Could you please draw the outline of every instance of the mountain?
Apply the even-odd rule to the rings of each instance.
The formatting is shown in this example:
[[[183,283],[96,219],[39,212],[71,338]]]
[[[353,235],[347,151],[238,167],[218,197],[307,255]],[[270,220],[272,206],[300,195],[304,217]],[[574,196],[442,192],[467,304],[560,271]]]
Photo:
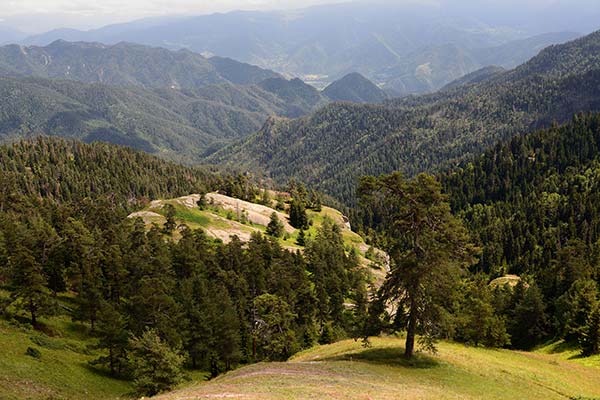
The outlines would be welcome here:
[[[360,103],[379,103],[384,101],[387,97],[386,93],[362,75],[358,73],[351,73],[339,80],[334,82],[325,88],[322,93],[330,99],[334,101],[346,101]]]
[[[278,71],[284,75],[298,77],[320,89],[351,72],[358,72],[379,85],[403,95],[433,91],[460,77],[490,64],[487,60],[494,60],[493,64],[511,68],[529,59],[544,46],[572,39],[572,35],[548,35],[532,40],[522,40],[540,33],[500,22],[488,23],[472,12],[457,13],[455,4],[391,2],[374,5],[361,2],[353,2],[286,11],[242,11],[193,17],[135,22],[115,25],[88,31],[59,31],[27,38],[23,44],[45,45],[58,38],[112,44],[124,41],[177,49],[187,49],[203,54],[211,54],[228,57]]]
[[[303,101],[301,95],[296,103],[291,104],[285,99],[256,85],[243,86],[230,84],[210,85],[196,89],[146,88],[135,86],[121,87],[64,80],[52,80],[37,78],[15,78],[5,77],[0,79],[0,141],[10,141],[34,135],[49,135],[76,138],[87,142],[102,141],[129,146],[172,159],[187,162],[197,162],[203,154],[212,152],[233,140],[257,132],[269,116],[280,115],[298,116],[311,111],[313,98]]]
[[[494,47],[483,49],[474,50],[474,57],[478,63],[484,66],[495,65],[501,66],[508,69],[514,68],[537,55],[540,51],[549,46],[555,44],[559,44],[574,40],[582,35],[572,32],[557,32],[555,33],[549,33],[538,35],[528,38],[513,41]]]
[[[4,26],[0,23],[0,45],[6,43],[12,43],[17,42],[24,39],[27,35],[24,33],[10,27]]]
[[[444,86],[441,90],[450,90],[465,85],[476,84],[490,79],[507,71],[504,68],[496,66],[488,66],[476,71],[466,75]]]
[[[280,77],[279,74],[250,65],[223,58],[214,58],[208,59],[198,54],[186,50],[172,51],[129,43],[120,43],[113,45],[79,42],[73,43],[59,40],[45,47],[11,45],[0,47],[0,74],[7,76],[31,76],[45,78],[69,79],[89,83],[101,83],[122,86],[140,86],[150,88],[161,87],[184,88],[197,88],[211,84],[230,83],[247,85],[258,83],[266,79]]]
[[[455,163],[494,144],[497,140],[510,137],[556,122],[568,121],[575,112],[600,110],[600,58],[600,31],[578,40],[546,49],[528,63],[477,84],[465,86],[431,95],[389,101],[382,105],[364,105],[345,103],[331,104],[308,116],[294,120],[272,118],[261,130],[244,141],[234,144],[211,156],[206,161],[227,164],[263,172],[280,181],[295,178],[306,182],[349,203],[354,201],[354,191],[358,177],[368,174],[377,174],[400,170],[409,175]]]
[[[307,114],[308,112],[328,103],[329,100],[325,97],[316,89],[297,78],[291,80],[287,80],[282,78],[270,78],[257,85],[267,91],[275,94],[279,97],[284,100],[289,110],[286,116],[291,117],[296,117]]]

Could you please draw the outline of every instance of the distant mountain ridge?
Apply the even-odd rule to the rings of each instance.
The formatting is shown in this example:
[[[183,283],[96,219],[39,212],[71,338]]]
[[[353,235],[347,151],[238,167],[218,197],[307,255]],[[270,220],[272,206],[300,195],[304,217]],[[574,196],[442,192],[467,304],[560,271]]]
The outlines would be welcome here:
[[[216,54],[278,71],[287,76],[294,76],[322,88],[352,72],[360,73],[384,89],[402,95],[431,92],[464,75],[491,64],[512,68],[535,56],[543,47],[573,39],[578,35],[570,32],[539,35],[524,33],[520,26],[486,24],[475,17],[463,17],[452,7],[438,7],[432,4],[378,3],[376,7],[366,1],[342,4],[328,5],[290,11],[242,11],[193,17],[153,19],[109,26],[89,31],[59,30],[25,39],[22,44],[45,45],[59,38],[75,41],[99,42],[113,44],[124,41],[177,49],[187,49],[204,54]]]
[[[30,76],[42,78],[75,80],[87,83],[100,83],[125,86],[140,86],[148,88],[164,87],[181,88],[196,88],[213,84],[230,83],[246,85],[258,83],[266,79],[281,77],[278,73],[229,59],[216,57],[209,59],[187,50],[173,51],[124,42],[113,45],[105,45],[100,43],[70,42],[58,40],[45,47],[11,45],[0,47],[0,74],[7,76]]]
[[[430,95],[391,100],[382,105],[366,105],[339,103],[329,105],[308,116],[293,120],[278,119],[270,121],[257,133],[210,156],[207,161],[235,166],[264,173],[276,180],[299,179],[323,191],[349,203],[353,201],[357,178],[362,175],[387,173],[398,169],[409,175],[424,171],[431,171],[463,160],[470,155],[479,153],[499,140],[570,119],[575,112],[600,111],[600,31],[577,40],[545,49],[529,62],[513,70],[497,74],[478,83],[467,85]]]

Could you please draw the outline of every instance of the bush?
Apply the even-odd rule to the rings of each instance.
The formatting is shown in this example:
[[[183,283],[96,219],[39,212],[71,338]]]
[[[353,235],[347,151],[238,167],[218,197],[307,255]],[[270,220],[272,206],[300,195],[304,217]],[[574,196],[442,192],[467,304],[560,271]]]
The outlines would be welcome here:
[[[26,350],[25,354],[36,359],[40,359],[41,357],[41,351],[35,348],[29,347]]]

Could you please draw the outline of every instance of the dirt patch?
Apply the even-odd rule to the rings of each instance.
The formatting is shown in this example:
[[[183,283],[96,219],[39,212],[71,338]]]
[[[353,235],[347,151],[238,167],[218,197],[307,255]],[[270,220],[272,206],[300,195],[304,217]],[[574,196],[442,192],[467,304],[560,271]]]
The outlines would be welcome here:
[[[135,219],[133,218],[138,218],[138,217],[143,219],[146,218],[162,218],[162,215],[159,214],[154,212],[148,211],[138,211],[140,212],[135,212],[129,215],[128,218]]]
[[[210,193],[206,195],[207,200],[217,206],[227,211],[231,211],[235,213],[240,213],[245,212],[249,221],[258,225],[267,226],[270,221],[270,217],[273,212],[275,212],[282,223],[286,232],[293,233],[295,230],[289,223],[286,215],[271,208],[261,205],[252,203],[216,193]]]

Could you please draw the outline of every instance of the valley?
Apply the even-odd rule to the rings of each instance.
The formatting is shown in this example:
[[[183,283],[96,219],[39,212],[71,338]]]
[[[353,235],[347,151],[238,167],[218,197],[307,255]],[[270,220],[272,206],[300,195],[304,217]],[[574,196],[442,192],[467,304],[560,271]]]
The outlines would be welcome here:
[[[83,3],[69,0],[0,3],[0,400],[267,399],[600,399],[600,26],[600,3],[592,0],[412,1],[315,0],[178,2],[132,0],[118,5],[111,0]]]

